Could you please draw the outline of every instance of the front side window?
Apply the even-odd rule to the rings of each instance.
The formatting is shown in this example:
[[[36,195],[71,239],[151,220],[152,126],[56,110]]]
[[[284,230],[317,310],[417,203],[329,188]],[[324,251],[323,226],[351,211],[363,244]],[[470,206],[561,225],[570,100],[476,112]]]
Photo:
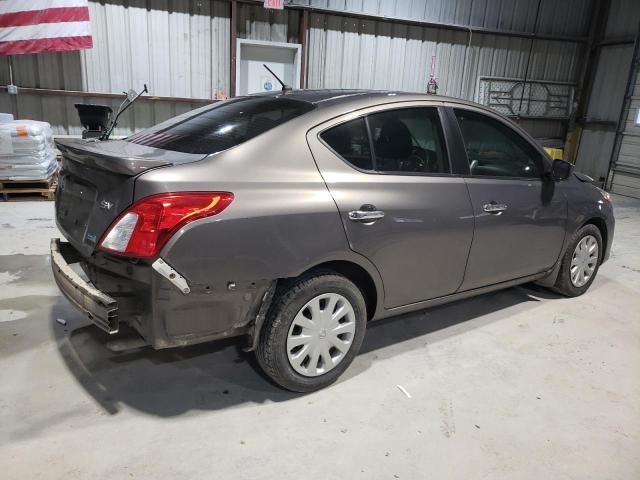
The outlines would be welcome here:
[[[467,153],[471,175],[477,176],[541,178],[544,172],[544,161],[541,154],[528,142],[512,129],[500,122],[487,116],[470,111],[455,109],[455,114],[459,124]]]
[[[204,154],[213,154],[233,147],[316,108],[312,103],[278,97],[256,96],[241,98],[209,105],[173,118],[128,137],[125,141],[185,153]]]

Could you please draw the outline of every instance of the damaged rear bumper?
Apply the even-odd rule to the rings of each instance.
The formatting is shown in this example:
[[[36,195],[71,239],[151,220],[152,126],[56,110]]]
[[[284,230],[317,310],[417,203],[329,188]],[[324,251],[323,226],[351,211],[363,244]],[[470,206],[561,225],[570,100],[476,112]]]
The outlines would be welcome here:
[[[60,290],[67,299],[90,318],[95,325],[110,334],[117,333],[119,328],[118,317],[118,304],[116,300],[100,291],[84,280],[68,264],[77,262],[77,252],[69,244],[61,243],[59,239],[53,238],[50,246],[51,256],[51,264],[54,278]]]
[[[85,257],[72,244],[51,239],[51,262],[54,278],[60,290],[70,302],[89,317],[96,326],[110,335],[131,326],[149,345],[156,349],[190,345],[216,339],[247,335],[253,340],[266,313],[271,297],[265,293],[274,291],[275,281],[265,280],[242,280],[235,278],[217,278],[214,270],[208,278],[190,278],[174,269],[160,258],[152,263],[98,253]],[[76,263],[86,275],[87,281],[70,267]]]

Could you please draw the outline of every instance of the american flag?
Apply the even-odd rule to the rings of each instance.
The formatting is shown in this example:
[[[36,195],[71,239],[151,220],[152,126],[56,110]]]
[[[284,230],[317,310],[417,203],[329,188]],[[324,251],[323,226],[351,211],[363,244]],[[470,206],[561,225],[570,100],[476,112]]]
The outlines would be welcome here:
[[[90,31],[88,0],[0,0],[0,55],[8,55],[84,49],[93,47]]]

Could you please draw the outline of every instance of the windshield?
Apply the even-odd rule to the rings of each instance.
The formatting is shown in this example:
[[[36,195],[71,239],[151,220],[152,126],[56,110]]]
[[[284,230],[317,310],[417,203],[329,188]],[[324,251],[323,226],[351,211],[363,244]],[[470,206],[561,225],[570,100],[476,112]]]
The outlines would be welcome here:
[[[240,98],[210,105],[185,113],[128,137],[126,141],[168,150],[196,154],[213,154],[238,145],[260,134],[312,110],[316,107],[311,103],[279,97],[257,97]]]

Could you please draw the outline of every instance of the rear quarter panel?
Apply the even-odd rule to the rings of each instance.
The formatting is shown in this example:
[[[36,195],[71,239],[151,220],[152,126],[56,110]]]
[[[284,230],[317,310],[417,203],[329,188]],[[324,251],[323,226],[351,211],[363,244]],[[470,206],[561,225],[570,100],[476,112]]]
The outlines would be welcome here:
[[[212,327],[200,318],[197,329],[222,331],[240,327],[252,320],[245,307],[260,300],[273,280],[298,276],[309,268],[327,261],[346,260],[359,264],[369,272],[381,289],[374,267],[364,258],[350,250],[337,208],[319,173],[306,143],[304,122],[298,126],[285,124],[230,150],[212,156],[200,162],[149,171],[137,179],[135,190],[136,200],[156,193],[176,191],[230,191],[236,197],[226,210],[213,217],[192,222],[177,232],[162,250],[161,256],[188,280],[192,293],[186,297],[173,290],[162,313],[169,330],[187,316],[186,312],[192,307],[195,318],[218,314],[223,317]]]

